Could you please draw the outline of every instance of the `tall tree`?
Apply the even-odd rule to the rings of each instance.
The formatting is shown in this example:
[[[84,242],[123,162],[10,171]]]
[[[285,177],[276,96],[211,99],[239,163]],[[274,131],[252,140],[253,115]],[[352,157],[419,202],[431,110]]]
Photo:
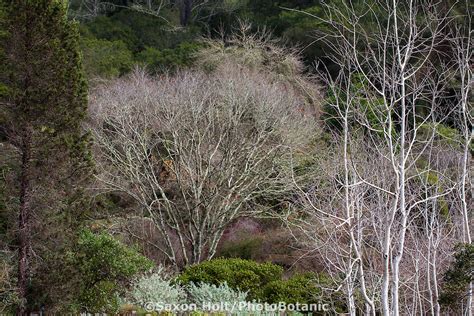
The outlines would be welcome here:
[[[456,240],[462,239],[470,242],[469,196],[465,194],[469,184],[469,154],[467,150],[472,136],[469,114],[469,88],[472,84],[469,73],[471,58],[468,39],[448,31],[453,19],[439,8],[439,3],[422,0],[398,1],[377,1],[363,0],[358,8],[351,2],[325,6],[330,18],[323,20],[333,31],[325,34],[332,59],[341,71],[334,78],[322,72],[322,77],[328,88],[327,117],[339,121],[339,128],[335,133],[335,143],[341,147],[321,163],[323,172],[316,174],[314,188],[301,192],[308,211],[298,219],[301,208],[299,204],[289,221],[296,219],[296,229],[304,234],[303,245],[315,250],[322,245],[320,254],[330,274],[337,280],[342,275],[340,289],[346,293],[348,313],[355,316],[363,311],[368,315],[441,314],[439,300],[440,273],[451,256],[451,249]],[[451,42],[456,48],[460,81],[456,85],[460,101],[451,108],[452,113],[459,113],[463,122],[459,130],[449,127],[448,115],[443,113],[446,92],[452,80],[451,65],[439,61],[452,57],[440,49]],[[446,131],[455,136],[446,137]]]
[[[86,112],[87,102],[87,89],[81,67],[81,56],[78,49],[78,34],[76,25],[68,20],[66,14],[66,2],[58,0],[0,0],[6,11],[2,29],[6,30],[6,36],[1,45],[4,53],[2,64],[6,68],[0,75],[0,85],[6,87],[0,97],[0,127],[10,145],[14,147],[18,155],[17,191],[19,203],[18,207],[17,238],[18,264],[18,293],[21,300],[17,313],[23,315],[26,311],[29,285],[31,281],[33,238],[33,227],[50,216],[46,216],[52,209],[56,212],[71,208],[77,199],[77,180],[90,165],[87,141],[88,137],[81,132],[81,122]],[[47,230],[47,226],[37,231]],[[39,242],[35,235],[35,243]]]

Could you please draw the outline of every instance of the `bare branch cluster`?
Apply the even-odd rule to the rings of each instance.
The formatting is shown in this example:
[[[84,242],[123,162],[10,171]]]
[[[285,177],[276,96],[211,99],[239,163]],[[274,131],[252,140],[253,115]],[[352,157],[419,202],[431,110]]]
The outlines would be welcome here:
[[[321,171],[310,188],[300,188],[301,199],[285,219],[305,248],[316,252],[326,264],[327,269],[340,286],[337,290],[345,293],[349,312],[354,316],[359,310],[371,315],[440,314],[439,297],[441,275],[451,258],[454,244],[459,241],[470,243],[472,184],[469,175],[471,170],[472,108],[469,98],[472,81],[472,49],[470,42],[472,31],[464,32],[452,28],[452,19],[439,3],[412,0],[408,1],[361,1],[358,5],[343,1],[341,6],[327,5],[327,23],[333,31],[321,38],[333,52],[332,59],[341,70],[336,78],[323,73],[321,77],[328,88],[328,119],[337,121],[334,152],[320,161]],[[456,89],[458,95],[449,104],[445,93],[456,77],[460,79]],[[444,137],[439,128],[449,126],[448,119],[453,117],[461,123],[451,127],[454,137]],[[466,296],[465,311],[471,310],[471,293]],[[456,56],[455,62],[449,54]]]
[[[199,72],[184,72],[172,77],[151,78],[141,71],[97,89],[91,96],[91,128],[97,143],[97,158],[101,169],[98,177],[107,188],[127,193],[141,205],[159,231],[164,242],[162,246],[157,245],[171,262],[178,265],[199,262],[214,256],[219,241],[226,227],[237,218],[245,216],[255,216],[261,211],[256,203],[259,197],[283,194],[291,188],[288,170],[294,151],[303,148],[315,133],[314,116],[300,110],[306,101],[290,85],[271,80],[265,75],[257,72],[228,65],[223,71],[210,75]]]

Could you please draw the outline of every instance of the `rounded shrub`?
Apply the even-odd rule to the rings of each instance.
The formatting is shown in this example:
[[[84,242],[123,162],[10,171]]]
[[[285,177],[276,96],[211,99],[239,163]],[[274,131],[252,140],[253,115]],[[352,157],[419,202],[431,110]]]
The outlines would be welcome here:
[[[271,282],[281,280],[283,273],[283,267],[270,263],[258,263],[254,261],[241,259],[223,259],[221,258],[208,261],[186,268],[178,278],[178,281],[185,285],[192,283],[204,283],[218,285],[226,283],[230,287],[235,290],[239,290],[248,293],[249,300],[260,300],[264,299],[263,290],[266,285]]]
[[[169,276],[168,278],[161,267],[157,271],[149,275],[145,275],[137,279],[134,283],[129,295],[133,304],[143,306],[149,302],[165,304],[180,304],[184,302],[186,298],[186,294],[182,287],[177,284],[171,284]]]
[[[120,303],[120,298],[124,293],[124,289],[130,279],[140,273],[148,270],[153,267],[153,263],[134,249],[128,247],[110,235],[104,232],[96,234],[88,230],[83,230],[80,235],[75,253],[71,254],[73,262],[72,263],[77,269],[81,276],[80,291],[77,304],[82,311],[97,313],[102,312],[109,313],[113,313],[118,310]]]
[[[321,291],[316,284],[316,276],[311,273],[306,273],[304,274],[297,274],[286,280],[279,280],[268,283],[263,290],[263,295],[266,302],[273,303],[284,302],[290,304],[299,303],[304,304],[317,303],[321,295]]]

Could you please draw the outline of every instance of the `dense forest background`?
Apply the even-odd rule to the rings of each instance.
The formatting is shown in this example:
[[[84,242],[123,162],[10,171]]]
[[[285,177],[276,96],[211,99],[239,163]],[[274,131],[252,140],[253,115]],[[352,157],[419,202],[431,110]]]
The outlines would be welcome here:
[[[325,56],[323,44],[314,44],[316,31],[324,27],[322,23],[312,17],[287,9],[300,9],[312,14],[323,15],[324,13],[319,1],[290,1],[286,2],[266,1],[205,1],[191,2],[191,15],[182,22],[183,8],[180,1],[128,2],[93,2],[70,1],[70,15],[81,20],[82,47],[84,52],[86,72],[91,76],[110,77],[126,73],[136,64],[146,64],[154,71],[163,71],[192,65],[194,52],[198,50],[202,43],[202,37],[227,37],[237,26],[239,21],[251,22],[253,31],[264,28],[271,32],[274,37],[291,47],[299,47],[306,65],[313,65],[316,60]]]
[[[462,1],[291,0],[48,0],[0,1],[0,277],[0,313],[24,315],[41,311],[51,314],[156,312],[158,304],[256,302],[325,305],[314,314],[421,315],[472,315],[474,249],[471,243],[472,211],[472,44],[471,3]],[[243,315],[260,313],[245,309]]]

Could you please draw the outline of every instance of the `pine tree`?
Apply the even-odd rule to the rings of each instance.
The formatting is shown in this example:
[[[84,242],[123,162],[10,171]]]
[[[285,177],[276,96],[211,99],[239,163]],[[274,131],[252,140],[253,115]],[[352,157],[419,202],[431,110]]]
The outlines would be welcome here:
[[[17,245],[18,257],[18,292],[21,302],[17,314],[25,314],[29,293],[33,264],[32,249],[38,257],[48,256],[36,251],[37,244],[48,238],[52,248],[60,247],[62,236],[59,228],[65,228],[57,222],[68,221],[67,210],[74,209],[80,196],[80,182],[90,169],[91,163],[89,152],[88,136],[81,131],[81,123],[86,115],[87,99],[87,88],[81,66],[81,57],[78,47],[78,34],[76,25],[67,19],[66,1],[54,0],[0,0],[0,5],[4,7],[6,13],[0,29],[7,31],[0,48],[4,52],[1,63],[0,87],[4,87],[0,93],[0,128],[10,145],[17,149],[18,155],[17,195],[18,199]],[[54,229],[45,239],[43,232],[49,229]]]

